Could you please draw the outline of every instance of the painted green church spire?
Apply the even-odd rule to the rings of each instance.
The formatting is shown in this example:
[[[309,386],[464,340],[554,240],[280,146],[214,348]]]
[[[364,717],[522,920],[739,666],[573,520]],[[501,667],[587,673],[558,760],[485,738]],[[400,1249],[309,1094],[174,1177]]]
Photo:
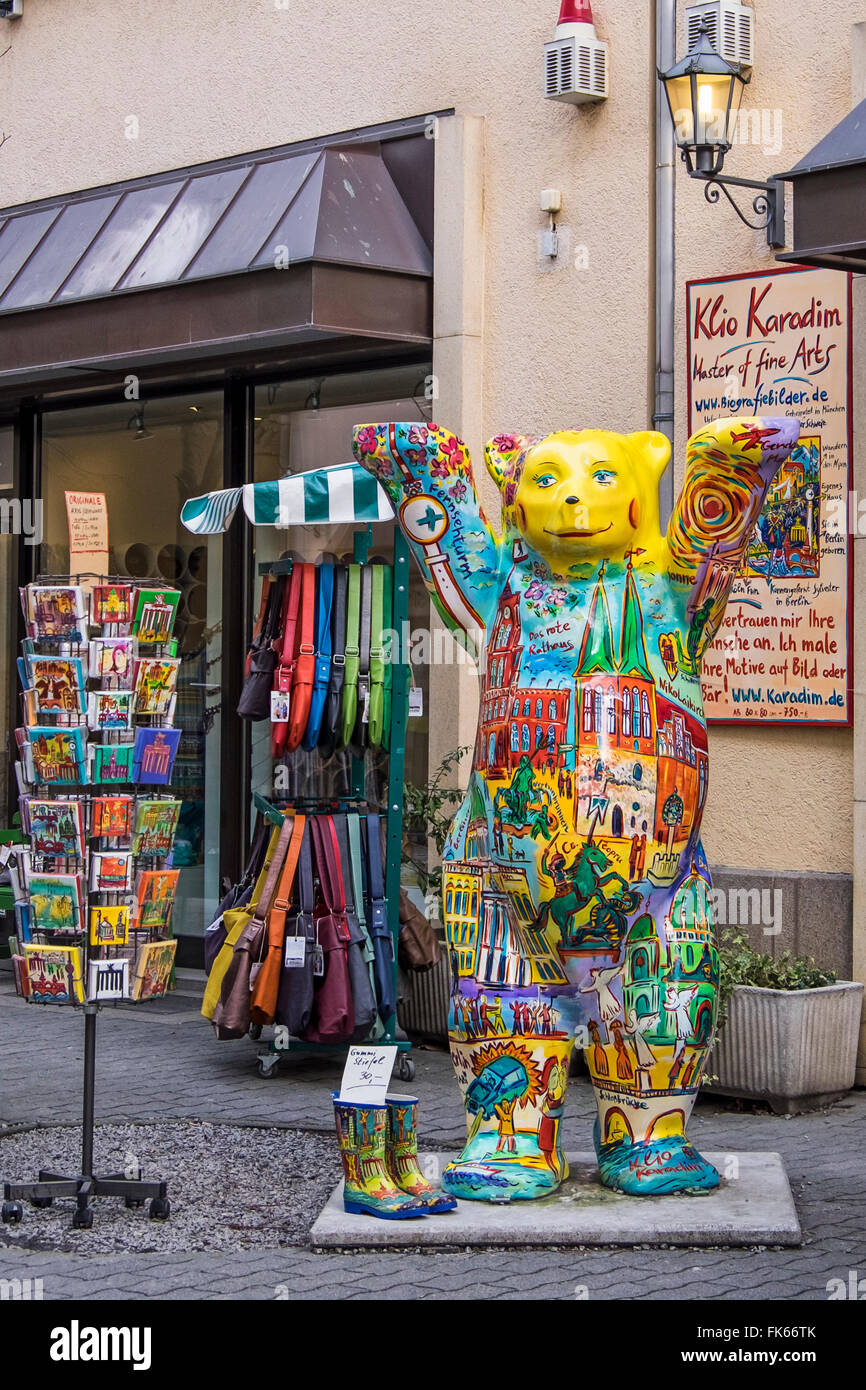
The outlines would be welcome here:
[[[619,670],[622,675],[635,675],[651,681],[653,679],[649,669],[645,641],[642,611],[633,574],[632,558],[630,553],[628,557],[620,639],[620,651]]]
[[[583,636],[578,664],[574,675],[583,676],[598,673],[613,673],[615,669],[613,653],[613,639],[610,615],[604,584],[605,562],[602,561]]]

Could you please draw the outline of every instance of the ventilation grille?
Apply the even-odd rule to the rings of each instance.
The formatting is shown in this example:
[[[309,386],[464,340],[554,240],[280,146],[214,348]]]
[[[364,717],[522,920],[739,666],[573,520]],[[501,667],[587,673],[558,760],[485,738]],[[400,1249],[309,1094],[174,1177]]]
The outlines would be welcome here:
[[[753,66],[754,54],[754,12],[737,0],[716,0],[716,2],[688,7],[685,12],[687,50],[691,52],[696,48],[700,37],[700,30],[703,23],[707,24],[707,36],[713,49],[730,62],[748,67]]]
[[[545,96],[550,99],[561,100],[576,103],[601,100],[608,96],[608,52],[606,44],[599,42],[579,42],[572,37],[548,43],[545,47]]]

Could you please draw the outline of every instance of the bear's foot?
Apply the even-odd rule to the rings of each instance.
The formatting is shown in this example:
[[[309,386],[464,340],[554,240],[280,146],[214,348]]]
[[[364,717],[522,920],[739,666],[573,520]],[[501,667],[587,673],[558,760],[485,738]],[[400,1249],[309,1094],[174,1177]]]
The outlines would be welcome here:
[[[718,1172],[684,1136],[673,1136],[652,1141],[603,1145],[597,1150],[599,1167],[602,1183],[613,1190],[630,1195],[653,1196],[692,1191],[706,1191],[716,1188],[721,1181]]]
[[[496,1148],[496,1135],[479,1135],[468,1143],[459,1158],[445,1167],[441,1181],[442,1188],[452,1196],[464,1200],[499,1202],[534,1199],[549,1195],[558,1188],[568,1175],[568,1164],[563,1154],[558,1151],[547,1154],[525,1135],[517,1134],[513,1151]]]

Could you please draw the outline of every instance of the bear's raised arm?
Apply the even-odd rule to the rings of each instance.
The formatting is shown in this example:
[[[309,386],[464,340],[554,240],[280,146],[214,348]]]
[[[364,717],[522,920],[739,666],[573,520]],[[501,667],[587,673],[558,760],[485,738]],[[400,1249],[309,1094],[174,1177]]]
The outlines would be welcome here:
[[[688,612],[693,621],[698,613],[705,632],[702,648],[718,628],[728,597],[772,481],[799,438],[799,421],[786,418],[734,418],[715,421],[692,436],[688,443],[685,481],[668,525],[667,536],[671,578],[692,585]]]
[[[353,432],[353,449],[358,462],[377,477],[395,507],[398,522],[417,561],[437,611],[452,632],[466,634],[470,647],[478,649],[480,634],[493,616],[498,595],[501,545],[485,517],[477,497],[469,452],[461,440],[447,430],[421,422],[384,423],[358,425]]]

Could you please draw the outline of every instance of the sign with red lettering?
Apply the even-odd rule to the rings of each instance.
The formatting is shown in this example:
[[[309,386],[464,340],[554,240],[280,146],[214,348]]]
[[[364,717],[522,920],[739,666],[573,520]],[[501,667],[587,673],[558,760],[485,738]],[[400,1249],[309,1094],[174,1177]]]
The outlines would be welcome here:
[[[691,282],[687,285],[689,434],[721,416],[796,417],[802,426],[799,442],[773,482],[745,554],[721,628],[705,656],[703,682],[707,722],[849,726],[852,718],[851,582],[852,534],[859,513],[851,489],[852,421],[850,357],[851,276],[831,269],[794,268]]]

